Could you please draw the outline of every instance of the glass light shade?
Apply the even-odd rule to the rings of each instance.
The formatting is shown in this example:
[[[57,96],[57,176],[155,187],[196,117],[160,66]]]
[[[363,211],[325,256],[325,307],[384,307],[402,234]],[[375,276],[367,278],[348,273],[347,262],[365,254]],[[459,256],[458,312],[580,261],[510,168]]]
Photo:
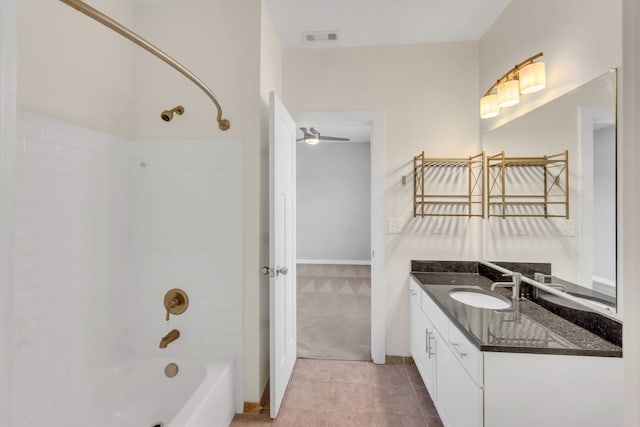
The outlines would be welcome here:
[[[309,145],[314,145],[318,144],[319,140],[317,137],[313,136],[310,136],[305,138],[304,142]]]
[[[520,96],[519,81],[517,80],[508,80],[498,84],[497,89],[498,106],[501,108],[512,106],[519,103],[519,94]]]
[[[496,94],[490,94],[481,98],[480,105],[480,116],[482,119],[486,119],[494,117],[499,114],[498,99]]]
[[[544,89],[546,85],[545,68],[545,62],[535,62],[530,64],[529,64],[519,70],[520,90],[520,94],[529,94]]]

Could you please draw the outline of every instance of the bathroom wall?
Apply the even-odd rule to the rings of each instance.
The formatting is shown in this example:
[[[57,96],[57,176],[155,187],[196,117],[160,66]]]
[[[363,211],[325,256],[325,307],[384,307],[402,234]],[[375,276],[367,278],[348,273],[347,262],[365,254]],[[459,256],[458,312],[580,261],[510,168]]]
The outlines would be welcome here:
[[[547,88],[543,91],[523,96],[519,105],[501,111],[498,117],[481,121],[481,133],[509,121],[589,81],[622,63],[622,0],[564,0],[560,2],[552,0],[529,1],[525,0],[513,0],[480,40],[480,83],[477,102],[488,88],[513,65],[541,51],[546,65]]]
[[[347,143],[323,143],[313,146],[301,143],[297,144],[297,155],[296,159],[297,175],[296,189],[297,199],[297,257],[299,264],[309,262],[331,264],[335,263],[364,262],[368,263],[371,259],[370,182],[370,144],[366,142],[349,142]]]
[[[477,259],[480,251],[480,219],[429,218],[417,219],[412,217],[412,179],[413,157],[423,151],[434,157],[468,156],[479,153],[477,96],[478,90],[478,43],[456,43],[328,49],[287,49],[284,55],[284,103],[291,112],[313,111],[372,110],[385,112],[385,161],[384,176],[385,218],[401,218],[403,227],[400,234],[387,234],[385,242],[385,284],[387,354],[408,355],[408,302],[406,295],[411,259]],[[401,183],[402,175],[408,176],[406,186]]]
[[[640,121],[640,32],[640,6],[636,0],[623,0],[624,10],[623,66],[621,80],[622,85],[621,96],[621,154],[622,178],[620,183],[621,205],[621,239],[620,270],[623,281],[630,284],[624,291],[623,301],[624,315],[623,341],[624,345],[625,395],[625,426],[640,426],[640,406],[636,404],[640,398],[640,309],[640,289],[637,285],[637,279],[640,274],[638,255],[640,251],[640,228],[638,222],[640,211],[637,188],[640,188],[640,174],[637,167],[640,161],[640,129],[638,125]]]
[[[547,88],[539,93],[523,96],[517,106],[501,110],[501,114],[494,119],[482,120],[480,129],[482,134],[570,91],[622,64],[622,0],[594,0],[582,1],[576,0],[557,2],[546,0],[534,3],[523,0],[513,0],[480,41],[480,90],[478,99],[495,79],[516,63],[539,51],[543,51],[546,65]],[[576,203],[572,199],[570,209],[574,214],[578,212]],[[517,245],[518,236],[514,236],[506,245]],[[583,283],[591,282],[591,272],[589,278],[578,280]],[[618,291],[625,285],[619,280]],[[559,256],[564,251],[557,251],[554,256]],[[566,277],[572,277],[576,274],[569,272]],[[570,148],[570,158],[577,158],[572,153]],[[528,226],[527,233],[532,230]],[[564,243],[558,242],[558,247]]]
[[[85,383],[98,372],[117,363],[126,352],[126,300],[129,223],[129,147],[126,140],[20,109],[18,119],[18,135],[15,146],[16,154],[15,195],[14,322],[15,333],[14,383],[15,425],[20,426],[31,416],[35,416],[52,405],[65,394]]]
[[[127,137],[130,131],[133,75],[132,71],[134,44],[59,1],[19,0],[18,5],[18,106],[111,134]],[[133,6],[129,0],[91,0],[91,5],[109,15],[129,27],[133,22]]]
[[[228,360],[233,359],[236,364],[236,383],[242,384],[243,349],[242,310],[243,287],[242,274],[242,198],[243,178],[241,141],[232,138],[197,140],[152,140],[131,142],[131,172],[130,280],[127,291],[128,320],[127,325],[129,347],[135,355],[164,356],[182,356]],[[164,294],[172,288],[184,289],[190,300],[188,311],[165,322]],[[164,349],[159,349],[159,340],[173,328],[180,330],[181,337]],[[237,387],[236,402],[240,402],[238,410],[242,409],[242,387]]]
[[[231,128],[225,132],[219,130],[215,120],[216,110],[208,97],[189,81],[144,51],[135,50],[134,69],[133,138],[138,140],[234,138],[243,149],[243,261],[245,330],[247,347],[245,365],[247,394],[244,400],[258,402],[262,391],[259,383],[266,380],[263,367],[268,365],[264,351],[264,337],[257,331],[264,330],[264,296],[267,289],[260,274],[260,266],[266,256],[264,218],[266,211],[261,192],[264,184],[264,164],[267,154],[261,124],[260,74],[261,70],[261,1],[207,0],[191,0],[176,2],[153,1],[135,5],[135,28],[142,35],[162,48],[190,69],[212,89],[221,103],[225,117],[231,121]],[[168,123],[162,121],[159,117],[161,111],[179,104],[185,106],[185,114]]]

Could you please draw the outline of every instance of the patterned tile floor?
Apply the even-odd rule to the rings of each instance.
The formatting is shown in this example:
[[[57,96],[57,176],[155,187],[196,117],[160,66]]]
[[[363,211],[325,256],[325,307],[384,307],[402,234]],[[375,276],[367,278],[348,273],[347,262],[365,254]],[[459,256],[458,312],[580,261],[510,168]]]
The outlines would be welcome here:
[[[376,365],[371,362],[302,359],[298,359],[278,417],[274,420],[270,419],[266,410],[262,415],[237,414],[232,423],[231,427],[257,426],[305,427],[443,427],[438,414],[415,366],[411,365]]]
[[[297,321],[298,357],[343,360],[371,360],[370,339],[371,284],[370,273],[370,266],[348,265],[321,265],[297,264]]]

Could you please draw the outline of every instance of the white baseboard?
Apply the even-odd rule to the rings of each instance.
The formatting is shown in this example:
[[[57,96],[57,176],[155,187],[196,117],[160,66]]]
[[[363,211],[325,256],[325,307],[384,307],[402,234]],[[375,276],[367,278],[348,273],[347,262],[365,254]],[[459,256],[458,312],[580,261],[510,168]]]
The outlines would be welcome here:
[[[297,259],[296,262],[298,264],[305,264],[328,265],[371,265],[371,260],[339,260],[317,259]]]

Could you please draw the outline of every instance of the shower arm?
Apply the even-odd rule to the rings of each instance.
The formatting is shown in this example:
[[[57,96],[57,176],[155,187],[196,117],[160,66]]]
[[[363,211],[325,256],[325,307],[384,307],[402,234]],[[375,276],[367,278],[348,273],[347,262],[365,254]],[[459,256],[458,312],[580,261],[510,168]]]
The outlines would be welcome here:
[[[218,127],[224,131],[230,128],[230,122],[222,117],[222,109],[213,92],[192,72],[169,55],[146,40],[103,13],[92,7],[80,0],[59,0],[62,2],[102,24],[138,45],[166,63],[185,76],[203,91],[213,102],[217,110],[217,117]]]

